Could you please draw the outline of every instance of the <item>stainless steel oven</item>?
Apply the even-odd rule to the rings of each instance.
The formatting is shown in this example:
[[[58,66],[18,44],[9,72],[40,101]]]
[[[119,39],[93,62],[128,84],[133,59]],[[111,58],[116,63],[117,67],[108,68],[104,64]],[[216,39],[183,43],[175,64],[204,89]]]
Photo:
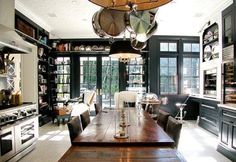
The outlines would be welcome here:
[[[10,157],[14,155],[16,151],[15,148],[14,128],[14,126],[9,126],[11,127],[2,127],[0,131],[0,160],[1,162],[4,161],[8,160]]]
[[[39,118],[36,117],[26,120],[15,126],[15,130],[16,148],[16,152],[18,152],[24,149],[36,141],[38,137],[38,119]]]

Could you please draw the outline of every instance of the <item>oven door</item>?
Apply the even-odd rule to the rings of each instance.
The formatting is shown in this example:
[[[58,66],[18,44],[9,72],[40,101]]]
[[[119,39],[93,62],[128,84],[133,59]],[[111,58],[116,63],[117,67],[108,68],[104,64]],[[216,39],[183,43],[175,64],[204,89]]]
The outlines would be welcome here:
[[[15,126],[16,140],[16,152],[18,152],[24,149],[32,144],[37,140],[38,136],[38,117],[33,117],[33,118],[26,120],[22,122]]]
[[[1,128],[0,133],[0,161],[5,161],[9,159],[14,155],[16,151],[15,150],[14,130],[14,126],[10,126],[12,127],[5,128]]]

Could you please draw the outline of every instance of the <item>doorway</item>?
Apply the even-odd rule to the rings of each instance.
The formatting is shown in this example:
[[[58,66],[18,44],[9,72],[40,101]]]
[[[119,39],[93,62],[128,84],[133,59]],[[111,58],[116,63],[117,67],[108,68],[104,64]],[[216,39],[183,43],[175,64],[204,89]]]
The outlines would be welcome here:
[[[80,56],[79,59],[79,72],[80,70],[79,77],[79,93],[81,94],[86,90],[92,90],[96,91],[96,102],[100,103],[103,107],[114,107],[114,93],[118,91],[119,91],[119,63],[118,59],[111,58],[107,56]]]

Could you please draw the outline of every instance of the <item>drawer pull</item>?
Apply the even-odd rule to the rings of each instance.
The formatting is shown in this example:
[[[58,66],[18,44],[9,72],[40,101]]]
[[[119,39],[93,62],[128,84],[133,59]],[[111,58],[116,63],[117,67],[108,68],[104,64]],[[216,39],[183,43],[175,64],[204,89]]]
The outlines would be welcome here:
[[[236,119],[236,116],[230,115],[226,113],[223,113],[224,116],[229,117],[235,119]]]
[[[206,117],[202,117],[200,118],[210,123],[215,126],[217,125],[212,121],[206,118]]]
[[[215,107],[203,104],[202,105],[202,106],[213,110],[217,110],[216,109]]]

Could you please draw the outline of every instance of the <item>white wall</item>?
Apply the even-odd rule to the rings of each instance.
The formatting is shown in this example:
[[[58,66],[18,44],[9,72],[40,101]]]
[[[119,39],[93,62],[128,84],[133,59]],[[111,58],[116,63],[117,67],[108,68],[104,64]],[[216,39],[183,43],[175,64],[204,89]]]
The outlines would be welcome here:
[[[206,62],[202,62],[203,58],[202,59],[203,54],[202,43],[203,45],[202,39],[203,41],[203,31],[209,26],[205,26],[200,34],[200,48],[201,46],[200,53],[200,97],[203,97],[204,78],[204,70],[215,68],[217,68],[217,95],[216,99],[219,101],[221,101],[221,97],[222,97],[221,93],[222,89],[222,69],[221,65],[222,61],[222,21],[221,14],[223,10],[233,3],[233,0],[226,3],[209,17],[207,18],[206,19],[206,24],[209,20],[211,23],[212,24],[216,22],[218,24],[219,30],[219,47],[220,49],[219,58]],[[204,24],[203,25],[204,27]]]
[[[21,55],[21,87],[23,98],[23,102],[31,102],[38,103],[38,63],[38,59],[37,54],[38,50],[37,46],[33,46],[32,49],[32,53],[23,55]]]

